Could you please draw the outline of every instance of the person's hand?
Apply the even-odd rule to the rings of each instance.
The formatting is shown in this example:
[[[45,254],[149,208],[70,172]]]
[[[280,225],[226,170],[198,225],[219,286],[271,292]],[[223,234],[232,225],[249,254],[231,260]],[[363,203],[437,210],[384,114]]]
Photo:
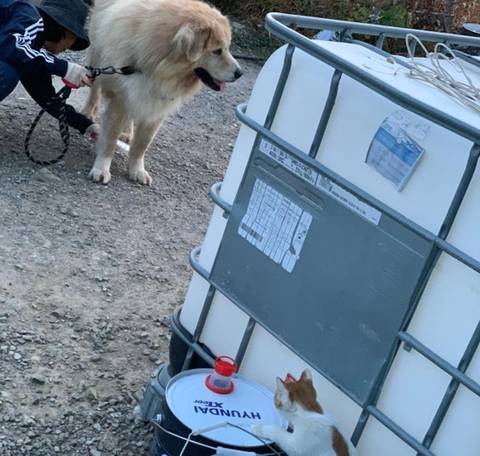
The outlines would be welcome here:
[[[68,62],[67,72],[63,79],[66,85],[72,88],[78,88],[84,86],[91,86],[93,81],[91,77],[90,70],[83,66],[72,62]]]
[[[100,135],[101,128],[99,124],[98,123],[94,123],[89,126],[85,132],[86,137],[92,142],[95,143],[97,142]]]

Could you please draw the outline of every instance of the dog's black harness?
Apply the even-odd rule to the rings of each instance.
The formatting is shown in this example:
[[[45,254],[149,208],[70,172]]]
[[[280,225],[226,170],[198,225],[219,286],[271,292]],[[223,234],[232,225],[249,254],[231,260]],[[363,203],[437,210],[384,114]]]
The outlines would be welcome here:
[[[47,166],[52,165],[62,160],[69,149],[70,139],[70,133],[66,115],[66,102],[73,88],[66,85],[56,93],[46,104],[46,108],[42,108],[34,120],[26,136],[24,144],[24,150],[27,157],[33,162],[42,166]],[[30,149],[30,143],[31,137],[40,120],[48,106],[58,100],[60,101],[58,121],[59,123],[59,130],[64,146],[62,152],[56,157],[50,160],[40,160],[35,158]],[[90,71],[92,80],[101,75],[112,75],[114,74],[129,75],[140,72],[132,66],[125,66],[120,68],[116,68],[112,66],[101,68],[89,67],[85,67]]]

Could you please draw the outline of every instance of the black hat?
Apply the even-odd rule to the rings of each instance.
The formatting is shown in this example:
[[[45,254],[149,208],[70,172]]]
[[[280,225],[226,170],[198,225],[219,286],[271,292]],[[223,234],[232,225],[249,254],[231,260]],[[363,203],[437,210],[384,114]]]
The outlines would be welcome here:
[[[70,48],[71,50],[78,51],[86,49],[90,44],[85,25],[89,10],[85,0],[43,0],[37,8],[48,15],[50,17],[58,24],[76,35],[77,39]]]

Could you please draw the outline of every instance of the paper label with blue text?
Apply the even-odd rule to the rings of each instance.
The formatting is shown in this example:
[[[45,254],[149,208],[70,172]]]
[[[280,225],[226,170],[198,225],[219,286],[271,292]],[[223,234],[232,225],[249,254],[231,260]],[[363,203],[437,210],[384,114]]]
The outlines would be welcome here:
[[[367,156],[366,163],[387,179],[400,191],[404,188],[419,162],[424,153],[424,149],[413,139],[413,133],[419,138],[424,138],[429,130],[421,129],[419,125],[412,125],[407,123],[405,119],[405,115],[401,116],[397,113],[395,113],[385,119],[377,131],[370,146]]]

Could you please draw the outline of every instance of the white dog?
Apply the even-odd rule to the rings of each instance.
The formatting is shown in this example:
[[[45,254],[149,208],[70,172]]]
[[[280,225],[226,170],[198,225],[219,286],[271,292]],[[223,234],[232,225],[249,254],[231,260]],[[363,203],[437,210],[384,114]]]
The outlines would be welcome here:
[[[91,47],[89,53],[89,65],[96,67],[113,66],[117,67],[132,66],[136,72],[131,75],[102,75],[96,79],[84,110],[85,115],[94,118],[102,94],[106,102],[106,108],[102,122],[102,132],[97,143],[96,158],[89,175],[95,181],[106,184],[111,180],[110,167],[117,139],[124,128],[133,123],[133,132],[128,159],[128,174],[131,179],[145,185],[150,185],[152,180],[144,165],[144,154],[164,119],[197,93],[203,83],[215,90],[223,90],[225,82],[233,82],[242,75],[240,66],[230,53],[231,29],[228,20],[219,11],[203,2],[194,0],[97,0],[93,9],[90,26]]]

